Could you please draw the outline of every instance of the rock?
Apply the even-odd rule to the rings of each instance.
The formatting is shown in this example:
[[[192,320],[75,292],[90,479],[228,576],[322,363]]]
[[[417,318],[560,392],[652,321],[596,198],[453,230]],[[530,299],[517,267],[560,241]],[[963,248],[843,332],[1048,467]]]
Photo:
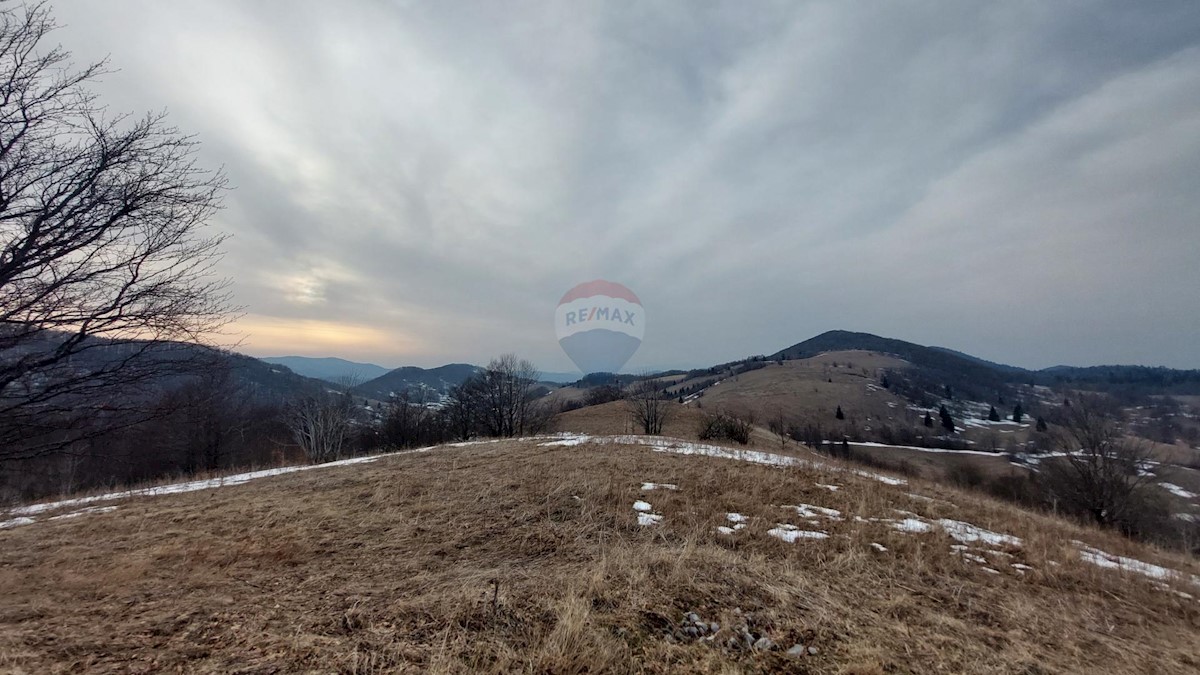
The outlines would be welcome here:
[[[742,632],[742,638],[745,643],[748,647],[753,645],[755,641],[754,637],[748,632]]]
[[[711,622],[709,625],[710,632],[715,633],[720,630],[720,624],[717,622]]]
[[[689,626],[684,629],[685,634],[693,638],[698,636],[700,631],[696,627],[692,626]]]
[[[815,647],[811,646],[807,648],[810,655],[817,655],[819,650]]]
[[[769,638],[764,636],[753,643],[753,649],[761,651],[768,651],[775,648],[775,644]]]
[[[685,615],[686,620],[694,624],[700,622],[700,618],[699,615],[693,612],[691,612]]]
[[[736,637],[730,637],[727,642],[730,649],[737,649],[740,644]]]

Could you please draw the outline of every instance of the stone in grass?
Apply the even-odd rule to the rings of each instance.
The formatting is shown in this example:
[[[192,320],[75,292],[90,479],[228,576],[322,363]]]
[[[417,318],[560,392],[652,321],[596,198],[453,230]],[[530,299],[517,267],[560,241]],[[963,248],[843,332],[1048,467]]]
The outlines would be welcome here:
[[[768,651],[774,649],[775,645],[772,640],[765,636],[763,636],[753,643],[753,649],[760,651]]]
[[[804,656],[807,652],[806,647],[801,643],[797,643],[789,649],[786,652],[788,656],[797,657]]]

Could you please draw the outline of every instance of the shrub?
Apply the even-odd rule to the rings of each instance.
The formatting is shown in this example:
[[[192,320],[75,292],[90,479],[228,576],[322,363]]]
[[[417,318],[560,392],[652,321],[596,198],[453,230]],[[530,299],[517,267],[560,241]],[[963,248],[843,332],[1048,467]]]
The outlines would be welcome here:
[[[722,411],[716,413],[705,415],[699,431],[699,439],[704,440],[729,440],[744,445],[749,443],[753,422]]]

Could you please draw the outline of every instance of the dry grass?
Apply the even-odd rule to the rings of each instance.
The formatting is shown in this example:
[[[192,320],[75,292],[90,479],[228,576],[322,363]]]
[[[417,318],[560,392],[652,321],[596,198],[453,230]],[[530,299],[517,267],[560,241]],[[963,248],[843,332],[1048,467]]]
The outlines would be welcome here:
[[[116,512],[0,530],[0,669],[12,672],[392,672],[774,671],[848,673],[921,672],[1186,672],[1200,668],[1200,604],[1078,560],[1069,541],[1079,537],[1110,551],[1197,572],[1190,561],[944,487],[923,484],[897,488],[835,470],[785,469],[616,446],[542,447],[531,441],[513,441],[384,458],[372,464],[303,472],[224,489],[126,501]],[[802,501],[856,515],[894,517],[893,508],[959,519],[1026,538],[1023,546],[1007,550],[1035,571],[991,575],[949,553],[953,541],[940,532],[902,534],[881,523],[824,521],[830,540],[785,544],[764,533],[778,521],[807,525],[777,506]],[[722,623],[721,643],[740,615],[785,648],[801,639],[819,654],[794,660],[780,651],[755,652],[666,637],[687,610]],[[631,506],[641,496],[665,517],[657,527],[638,527]],[[715,532],[729,510],[751,516],[749,529],[730,537]],[[680,490],[640,492],[642,481],[677,483]],[[944,501],[929,502],[904,495],[914,490]],[[815,483],[842,485],[832,493]]]
[[[560,414],[553,420],[552,425],[555,430],[576,432],[597,435],[608,435],[640,433],[626,401],[613,401],[602,405],[589,406]],[[670,410],[663,431],[664,435],[679,438],[696,439],[704,417],[704,411],[672,402],[664,402],[664,406]]]

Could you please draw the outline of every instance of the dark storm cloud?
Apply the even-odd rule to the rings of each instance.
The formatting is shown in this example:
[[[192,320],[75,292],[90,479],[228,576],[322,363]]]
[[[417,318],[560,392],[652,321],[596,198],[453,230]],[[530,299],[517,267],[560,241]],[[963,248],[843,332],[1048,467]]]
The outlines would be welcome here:
[[[244,323],[253,352],[304,351],[374,359],[387,364],[473,360],[511,349],[555,371],[570,368],[554,341],[551,318],[559,295],[577,282],[603,276],[634,288],[648,308],[647,338],[630,367],[709,363],[777,349],[829,328],[849,328],[944,345],[1019,364],[1137,362],[1199,367],[1200,195],[1200,4],[1182,3],[454,3],[58,2],[59,39],[83,61],[110,55],[117,69],[97,87],[114,110],[168,109],[174,122],[203,141],[205,163],[224,166],[235,186],[216,225],[235,234],[224,265],[249,313]]]

